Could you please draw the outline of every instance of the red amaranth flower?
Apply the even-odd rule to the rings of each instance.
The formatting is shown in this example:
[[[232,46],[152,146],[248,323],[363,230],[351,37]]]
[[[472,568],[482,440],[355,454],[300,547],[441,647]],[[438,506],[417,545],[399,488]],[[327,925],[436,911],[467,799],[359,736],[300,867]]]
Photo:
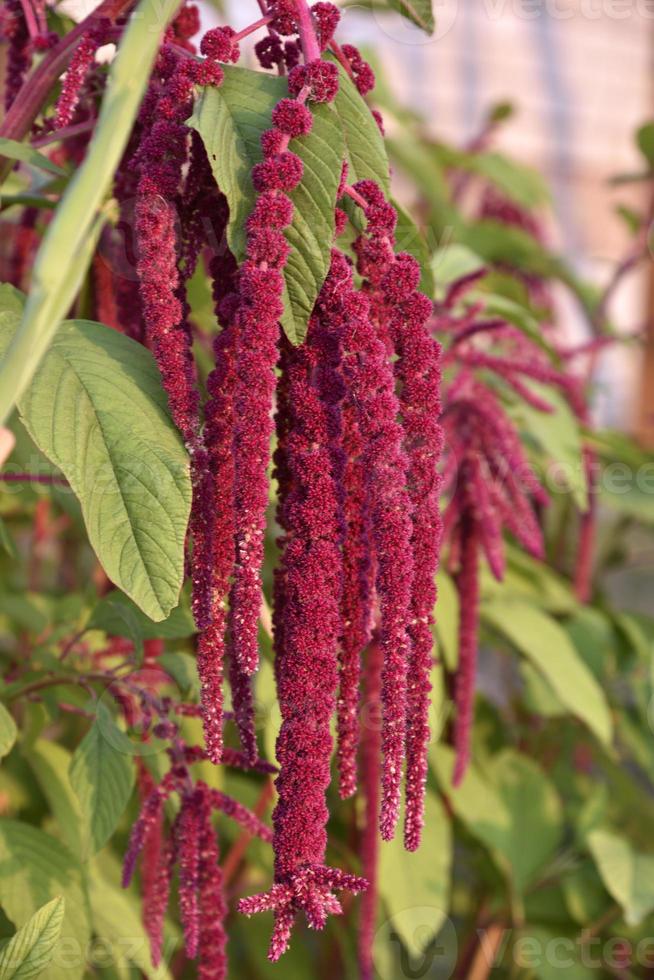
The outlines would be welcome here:
[[[335,64],[318,59],[296,67],[289,73],[288,80],[289,91],[297,97],[305,89],[308,93],[307,98],[311,101],[319,103],[332,102],[336,96],[339,84],[338,75],[338,69]]]
[[[332,40],[341,18],[341,14],[335,4],[321,1],[321,2],[314,3],[311,8],[311,12],[316,23],[316,32],[319,44],[322,51],[326,50]]]
[[[363,459],[363,444],[357,420],[355,404],[346,396],[343,412],[343,439],[346,456],[344,479],[345,499],[344,503],[345,537],[343,547],[344,581],[341,612],[342,618],[342,633],[340,647],[340,680],[337,706],[338,712],[338,735],[337,752],[339,776],[339,791],[342,799],[351,796],[356,792],[357,776],[356,754],[359,735],[359,687],[361,654],[369,639],[372,615],[373,575],[365,466]]]
[[[384,713],[382,739],[384,755],[383,776],[383,795],[380,823],[383,839],[392,838],[399,813],[400,791],[405,745],[407,671],[409,659],[408,628],[413,567],[411,544],[411,503],[407,489],[407,458],[402,448],[402,431],[398,421],[399,410],[391,361],[370,320],[370,308],[367,299],[354,291],[351,266],[343,256],[335,250],[324,302],[333,304],[333,314],[345,320],[343,375],[352,400],[357,406],[359,427],[363,444],[362,457],[366,475],[370,525],[376,565],[376,585],[381,611],[380,636],[384,653],[383,696]]]
[[[285,192],[295,187],[302,177],[301,159],[287,149],[291,136],[283,132],[281,143],[275,143],[275,153],[253,168],[253,183],[260,194],[246,226],[257,259],[248,258],[241,267],[238,286],[239,304],[234,319],[236,335],[236,365],[234,453],[235,459],[234,497],[236,521],[236,559],[231,597],[232,651],[240,670],[248,674],[254,672],[258,659],[258,621],[261,604],[261,569],[268,494],[267,470],[270,454],[273,398],[276,384],[275,373],[284,281],[281,273],[286,256],[277,238],[268,232],[279,232],[292,220],[293,207]],[[292,115],[284,100],[280,114],[285,118]],[[261,249],[267,241],[271,252]],[[298,102],[304,101],[298,92]]]
[[[179,866],[179,907],[184,936],[185,951],[190,958],[195,958],[198,950],[199,924],[198,890],[200,869],[200,841],[203,830],[203,794],[200,788],[182,798],[181,807],[172,829],[175,849]]]
[[[342,53],[348,61],[354,81],[361,95],[366,95],[374,88],[376,82],[374,73],[370,65],[362,57],[359,50],[354,45],[348,44],[344,44],[341,48]]]
[[[9,109],[23,84],[25,76],[29,70],[32,62],[32,47],[30,34],[25,17],[21,0],[6,0],[2,25],[2,31],[3,39],[8,40],[6,70],[4,85],[5,110]]]
[[[276,576],[275,645],[275,669],[282,724],[276,748],[281,770],[276,782],[279,798],[274,814],[275,883],[269,893],[244,900],[239,906],[247,915],[271,907],[275,912],[275,925],[268,958],[275,961],[287,948],[295,914],[303,910],[311,927],[323,928],[328,914],[341,911],[332,891],[342,887],[357,891],[366,886],[362,880],[325,867],[327,809],[325,795],[330,779],[331,736],[330,721],[336,706],[343,564],[340,546],[343,537],[341,404],[344,393],[340,364],[343,318],[335,316],[331,296],[333,282],[329,276],[316,306],[304,345],[294,348],[285,342],[282,361],[283,379],[279,424],[280,451],[275,459],[280,490],[278,520],[284,531],[280,568]]]
[[[96,51],[104,43],[109,22],[105,21],[95,26],[82,36],[74,52],[63,80],[61,91],[55,107],[55,117],[54,124],[57,129],[70,125],[73,119],[83,85],[89,71],[94,62]]]
[[[404,433],[404,447],[409,459],[408,482],[413,521],[412,540],[414,567],[411,600],[411,625],[409,630],[412,643],[408,672],[407,749],[405,843],[408,850],[416,850],[419,845],[424,816],[424,796],[427,768],[429,694],[431,690],[430,675],[433,664],[433,611],[436,600],[435,576],[437,571],[442,527],[439,503],[441,484],[438,468],[443,442],[440,420],[440,348],[427,329],[432,304],[415,291],[420,279],[419,264],[408,255],[396,257],[380,286],[388,304],[391,334],[397,355],[396,372],[400,387],[400,404]]]
[[[211,822],[211,807],[209,802],[207,789],[203,786],[203,797],[201,807],[201,825],[199,846],[198,906],[199,910],[198,969],[198,980],[224,980],[227,976],[227,959],[226,952],[227,936],[224,924],[227,913],[222,870],[219,864],[219,850],[216,835]]]
[[[203,37],[200,46],[201,53],[208,57],[221,62],[238,62],[240,55],[239,43],[235,41],[236,33],[232,27],[224,26],[209,30]]]
[[[363,826],[361,831],[360,848],[362,872],[369,884],[361,900],[358,939],[358,958],[361,980],[373,980],[374,973],[373,952],[378,896],[377,888],[379,851],[378,824],[380,799],[379,786],[379,764],[381,749],[381,686],[382,650],[375,639],[368,648],[365,661],[365,691],[361,741],[361,763],[363,790],[365,805]]]

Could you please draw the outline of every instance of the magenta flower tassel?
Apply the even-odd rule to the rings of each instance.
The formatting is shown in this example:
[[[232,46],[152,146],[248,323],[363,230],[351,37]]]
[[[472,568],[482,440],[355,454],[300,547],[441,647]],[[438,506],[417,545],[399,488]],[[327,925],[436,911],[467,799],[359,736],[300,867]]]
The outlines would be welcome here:
[[[379,763],[381,752],[381,685],[382,653],[378,642],[374,641],[368,647],[365,664],[365,700],[361,728],[361,764],[363,791],[365,803],[364,822],[361,834],[360,849],[362,872],[369,884],[361,899],[358,941],[358,960],[361,980],[374,980],[373,948],[378,904],[378,892],[377,888],[379,851],[378,828],[380,798],[379,783]]]
[[[29,70],[32,62],[32,43],[21,0],[6,0],[2,25],[2,39],[8,41],[6,60],[6,73],[4,81],[4,98],[6,111],[10,108],[23,83],[26,74]]]
[[[231,599],[233,624],[232,645],[235,657],[242,671],[250,675],[256,668],[258,660],[258,622],[261,604],[261,570],[268,499],[267,467],[269,462],[279,323],[283,310],[282,298],[284,283],[281,273],[290,251],[282,231],[292,221],[293,205],[287,195],[302,181],[303,167],[300,158],[287,149],[290,140],[309,133],[313,116],[303,103],[309,90],[307,86],[303,91],[303,99],[283,99],[273,112],[274,127],[262,136],[264,160],[253,168],[252,181],[260,196],[248,223],[248,257],[241,269],[239,285],[239,306],[235,319],[237,334],[237,375],[234,450],[235,457],[236,561]]]
[[[379,340],[371,323],[368,299],[354,290],[350,265],[338,251],[333,254],[330,299],[334,313],[345,321],[343,372],[346,385],[358,410],[358,421],[363,442],[363,459],[366,475],[372,538],[376,563],[376,584],[381,610],[380,634],[384,657],[382,700],[384,707],[382,742],[384,757],[382,776],[383,788],[380,827],[383,839],[392,839],[399,814],[401,782],[405,748],[407,672],[409,657],[409,639],[407,633],[410,611],[413,559],[411,547],[411,504],[407,488],[407,459],[402,448],[402,430],[398,422],[399,406],[394,389],[393,369],[384,344]]]
[[[203,795],[199,787],[192,793],[183,797],[180,811],[173,826],[173,834],[179,867],[179,906],[184,935],[184,943],[187,956],[192,959],[197,956],[200,931],[198,900],[198,888],[201,862],[200,857],[201,837],[204,830],[202,823]]]
[[[101,22],[82,36],[74,52],[63,80],[61,91],[55,107],[55,118],[54,123],[56,130],[68,126],[73,120],[80,97],[81,91],[87,76],[94,62],[97,49],[103,44],[109,22]]]
[[[412,542],[414,569],[411,598],[411,625],[409,630],[412,643],[408,671],[406,802],[404,837],[406,849],[414,852],[419,846],[424,818],[424,797],[427,774],[427,750],[430,736],[428,715],[431,686],[430,676],[433,664],[433,611],[436,600],[435,576],[437,571],[442,528],[439,501],[441,483],[438,468],[443,442],[440,420],[440,346],[426,330],[433,304],[416,291],[420,278],[420,267],[412,257],[401,253],[396,258],[380,285],[391,310],[390,325],[397,355],[396,374],[400,384],[400,404],[405,438],[404,445],[409,460],[408,483],[413,512]]]
[[[337,754],[340,796],[344,799],[355,794],[357,783],[357,749],[359,737],[359,690],[361,654],[370,638],[373,589],[373,570],[370,555],[369,527],[365,469],[362,457],[363,445],[356,417],[356,408],[348,398],[343,409],[343,439],[347,459],[344,476],[345,498],[345,537],[343,548],[344,582],[342,602],[342,634],[340,648],[340,678],[337,708]]]
[[[201,696],[205,742],[209,758],[217,764],[221,761],[223,746],[223,666],[227,615],[226,604],[234,558],[234,504],[233,500],[234,464],[232,449],[234,421],[234,394],[236,383],[235,330],[227,326],[214,340],[214,350],[216,365],[207,381],[208,397],[205,413],[204,441],[207,463],[202,479],[202,493],[197,493],[194,519],[193,606],[196,622],[201,631],[198,647],[198,669],[202,685]]]
[[[366,885],[361,879],[324,866],[328,812],[324,795],[330,781],[331,736],[329,723],[335,709],[338,678],[338,648],[343,571],[340,544],[342,537],[342,504],[336,476],[340,465],[340,403],[344,393],[338,369],[342,321],[335,317],[329,301],[333,285],[329,277],[318,301],[304,346],[284,350],[284,405],[289,415],[283,422],[283,486],[286,496],[280,504],[280,520],[285,531],[277,591],[283,612],[283,632],[275,635],[276,673],[282,724],[276,750],[281,770],[276,782],[279,798],[274,814],[275,883],[269,893],[243,900],[238,907],[248,915],[266,909],[275,910],[275,925],[268,957],[274,961],[287,949],[295,914],[302,909],[311,928],[323,928],[328,914],[341,911],[332,891],[337,887],[360,891]]]
[[[143,918],[144,926],[150,942],[151,957],[153,966],[157,967],[161,963],[164,922],[169,900],[175,854],[173,845],[171,840],[163,840],[158,855],[158,859],[155,872],[151,879],[143,881]]]
[[[211,821],[211,812],[207,788],[202,786],[203,796],[200,809],[201,821],[199,847],[198,904],[199,914],[198,963],[198,980],[224,980],[227,976],[227,958],[226,954],[227,936],[224,924],[227,913],[227,908],[224,891],[222,870],[219,865],[219,852],[216,834]]]

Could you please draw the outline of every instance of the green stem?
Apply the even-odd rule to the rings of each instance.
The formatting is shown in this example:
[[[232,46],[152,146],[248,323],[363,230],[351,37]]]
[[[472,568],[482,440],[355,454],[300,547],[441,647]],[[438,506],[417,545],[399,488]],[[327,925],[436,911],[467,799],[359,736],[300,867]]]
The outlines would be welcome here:
[[[0,366],[0,426],[6,420],[13,406],[24,393],[49,346],[59,324],[66,315],[83,280],[92,257],[103,218],[101,211],[104,199],[126,147],[166,26],[175,14],[181,0],[142,0],[121,39],[117,55],[112,65],[95,132],[84,161],[69,185],[46,232],[35,261],[31,288],[21,323]]]

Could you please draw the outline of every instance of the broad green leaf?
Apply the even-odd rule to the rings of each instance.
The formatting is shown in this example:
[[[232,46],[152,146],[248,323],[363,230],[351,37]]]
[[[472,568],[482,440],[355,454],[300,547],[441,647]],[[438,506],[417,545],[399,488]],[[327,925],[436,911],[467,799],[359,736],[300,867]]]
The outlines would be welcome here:
[[[160,622],[155,622],[145,615],[127,596],[116,590],[103,597],[93,610],[86,628],[101,630],[112,635],[126,636],[139,642],[149,639],[184,639],[194,634],[196,629],[188,603],[183,594],[180,604],[172,610],[168,618]]]
[[[560,492],[564,489],[569,489],[578,508],[584,512],[588,506],[588,485],[582,455],[582,437],[580,424],[563,395],[555,389],[535,381],[529,381],[528,385],[541,398],[552,406],[553,412],[547,413],[537,410],[518,397],[512,398],[506,407],[510,416],[556,465],[554,490]]]
[[[544,676],[530,661],[525,660],[520,663],[520,674],[523,680],[524,688],[522,699],[528,711],[547,719],[567,715],[567,710],[553,690],[550,684]]]
[[[2,819],[0,823],[0,904],[13,923],[18,926],[26,921],[46,903],[62,895],[65,901],[65,910],[61,934],[47,972],[47,980],[81,980],[85,973],[88,942],[90,935],[89,911],[85,894],[81,866],[62,843],[40,830],[25,823]]]
[[[542,349],[546,352],[552,361],[556,361],[556,355],[553,349],[544,336],[537,318],[527,307],[501,294],[485,292],[481,290],[468,294],[471,300],[481,300],[484,304],[484,314],[493,317],[501,317],[509,323],[517,327]]]
[[[6,138],[0,138],[0,155],[7,158],[25,163],[58,176],[66,176],[66,171],[57,165],[46,156],[27,144],[22,143]]]
[[[123,589],[152,620],[164,620],[178,603],[184,568],[184,544],[191,497],[188,457],[170,417],[156,362],[148,351],[139,344],[103,325],[86,321],[69,321],[61,326],[28,391],[19,403],[22,421],[39,448],[63,472],[79,500],[91,543],[109,578]],[[10,308],[0,322],[0,353],[8,344],[12,334],[10,319],[15,316]]]
[[[488,778],[504,804],[511,816],[510,830],[502,844],[501,851],[506,861],[506,871],[516,891],[522,892],[554,854],[561,839],[563,828],[563,817],[561,803],[556,790],[536,763],[532,760],[508,748],[495,756],[487,770]]]
[[[575,930],[526,925],[515,938],[515,943],[512,949],[512,962],[516,971],[516,975],[544,980],[596,980],[600,976],[605,976],[604,971],[588,965],[589,958],[592,963],[597,962],[599,954],[590,955],[579,939],[579,931]]]
[[[407,252],[419,262],[421,270],[420,290],[428,297],[433,297],[435,287],[428,246],[422,233],[407,210],[394,198],[392,202],[399,217],[395,234],[397,252]]]
[[[124,152],[167,24],[179,6],[178,0],[142,0],[130,19],[119,43],[117,54],[110,67],[108,80],[94,133],[83,161],[71,181],[42,240],[32,271],[32,285],[21,324],[0,366],[0,424],[4,424],[12,407],[26,390],[60,323],[67,313],[82,282],[91,259],[104,217],[102,213],[104,199]]]
[[[22,748],[22,753],[26,758],[47,801],[61,837],[73,854],[80,856],[82,819],[79,801],[70,783],[69,772],[71,753],[64,747],[52,741],[41,738]]]
[[[430,749],[430,764],[453,811],[473,835],[493,851],[501,852],[506,851],[511,832],[512,815],[496,788],[491,784],[479,767],[473,763],[469,766],[464,781],[454,789],[452,782],[455,758],[454,750],[447,746],[439,744]]]
[[[99,850],[111,836],[130,798],[134,782],[134,765],[132,756],[118,750],[113,739],[107,737],[107,726],[114,725],[107,710],[101,703],[97,710],[103,715],[92,726],[73,755],[70,766],[70,780],[80,803],[82,819],[83,852],[87,857]]]
[[[189,654],[182,651],[164,652],[156,661],[175,682],[184,695],[198,698],[200,691],[200,682],[197,669],[197,660]]]
[[[654,122],[650,121],[639,128],[636,135],[637,144],[640,151],[652,170],[654,170]]]
[[[511,883],[514,893],[521,893],[556,850],[562,831],[562,815],[560,801],[554,788],[537,765],[528,758],[510,750],[506,750],[493,758],[483,771],[472,763],[461,785],[455,789],[452,785],[455,753],[448,746],[436,745],[430,751],[430,762],[451,808],[473,836],[488,847],[497,864]]]
[[[508,198],[524,208],[533,208],[548,203],[550,196],[547,185],[538,172],[526,166],[519,164],[502,154],[495,152],[470,153],[445,145],[438,145],[434,150],[444,165],[468,172],[484,178],[495,186]]]
[[[605,830],[596,830],[589,835],[587,842],[605,886],[611,895],[622,906],[626,923],[631,926],[640,924],[654,909],[654,855],[638,853],[626,839],[612,832]]]
[[[437,249],[432,258],[432,271],[435,284],[436,296],[441,297],[450,285],[460,279],[477,272],[485,268],[485,261],[464,245],[452,244]]]
[[[15,722],[12,716],[4,705],[0,702],[0,759],[7,755],[11,750],[16,740],[17,734],[17,730]]]
[[[292,250],[284,272],[285,287],[283,327],[291,342],[300,343],[304,338],[315,301],[328,271],[334,231],[334,209],[344,151],[343,132],[334,110],[328,105],[313,106],[314,124],[311,134],[292,141],[291,148],[304,161],[303,181],[290,195],[294,205],[294,223],[284,232]],[[229,245],[240,262],[245,253],[245,220],[254,207],[256,195],[251,179],[252,166],[262,158],[260,136],[271,124],[271,113],[278,101],[288,95],[287,82],[283,79],[246,69],[226,66],[224,83],[218,88],[208,87],[203,91],[188,124],[198,131],[204,143],[216,182],[228,199],[230,214],[227,234]]]
[[[339,71],[339,91],[333,104],[343,130],[345,157],[348,163],[348,183],[352,184],[360,180],[369,179],[376,181],[387,195],[390,196],[390,174],[388,157],[382,135],[370,109],[341,65],[337,63]]]
[[[119,885],[109,880],[94,862],[89,871],[89,896],[94,933],[103,949],[109,953],[118,970],[125,970],[128,977],[134,976],[132,967],[136,967],[150,980],[170,980],[171,975],[164,963],[157,968],[152,966],[149,942],[140,918],[138,904],[129,893],[122,890]]]
[[[391,842],[381,844],[379,874],[379,891],[392,927],[412,955],[419,955],[432,937],[437,934],[446,919],[449,910],[452,855],[452,840],[451,825],[444,807],[436,795],[428,790],[426,800],[426,813],[421,850],[415,853],[405,852],[400,832]],[[429,854],[429,860],[425,860],[425,854]]]
[[[482,620],[506,638],[543,673],[556,695],[571,713],[584,722],[600,741],[609,746],[612,736],[612,723],[609,706],[601,687],[579,655],[567,634],[556,621],[536,607],[526,602],[508,599],[493,599],[482,604],[481,611]]]
[[[460,614],[458,593],[452,579],[444,570],[440,569],[436,578],[438,594],[435,612],[435,629],[446,666],[450,672],[455,671],[458,661],[458,643],[459,621]]]
[[[389,5],[415,24],[428,34],[431,35],[435,28],[435,24],[432,0],[389,0]]]
[[[45,905],[34,914],[25,925],[20,928],[0,953],[0,980],[27,980],[41,975],[50,962],[61,931],[65,908],[65,901],[63,897],[57,897]]]

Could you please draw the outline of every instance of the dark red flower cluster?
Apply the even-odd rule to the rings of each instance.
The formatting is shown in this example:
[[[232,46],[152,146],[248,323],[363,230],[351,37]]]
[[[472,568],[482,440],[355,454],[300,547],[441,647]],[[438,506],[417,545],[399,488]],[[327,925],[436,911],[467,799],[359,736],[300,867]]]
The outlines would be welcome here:
[[[437,568],[441,533],[439,502],[441,483],[437,468],[443,444],[440,423],[440,348],[427,329],[433,306],[418,290],[421,269],[415,259],[406,253],[395,255],[393,247],[396,216],[378,186],[367,180],[352,188],[353,197],[363,207],[367,220],[366,232],[354,242],[360,272],[366,279],[365,289],[370,298],[373,321],[390,351],[396,356],[395,377],[398,387],[409,506],[406,511],[411,526],[410,561],[400,573],[409,597],[409,612],[403,614],[409,640],[409,648],[404,665],[405,691],[396,690],[397,701],[405,697],[402,743],[396,725],[393,729],[394,752],[391,763],[393,776],[386,776],[393,802],[382,803],[382,836],[392,835],[399,797],[399,774],[395,768],[407,750],[405,844],[411,850],[418,848],[423,820],[424,787],[427,773],[428,716],[431,668],[433,662],[432,613],[436,598],[434,579]],[[383,685],[397,685],[400,672],[397,664],[389,671],[385,664]],[[400,582],[391,584],[392,594],[399,595]],[[386,695],[382,696],[386,712],[391,711]],[[387,645],[382,626],[381,642]]]
[[[123,869],[123,886],[128,887],[134,873],[138,856],[142,853],[143,917],[150,941],[153,964],[157,966],[161,961],[164,921],[176,865],[178,869],[178,898],[187,956],[199,959],[199,976],[223,979],[227,975],[226,940],[223,923],[226,912],[216,834],[212,820],[213,812],[222,812],[237,822],[249,833],[269,842],[272,833],[255,815],[240,803],[200,781],[193,781],[189,766],[203,754],[185,745],[169,721],[158,725],[154,732],[160,737],[171,737],[172,742],[168,752],[172,766],[157,786],[143,765],[140,770],[141,811],[133,827]],[[178,797],[179,806],[167,836],[165,832],[165,804],[174,794]]]
[[[4,96],[5,110],[10,108],[23,83],[26,74],[32,63],[32,40],[21,0],[6,0],[3,8],[0,28],[2,40],[8,42],[6,52],[6,72],[4,80]]]
[[[74,52],[62,84],[61,91],[55,107],[54,127],[58,129],[67,126],[72,122],[80,97],[83,85],[94,62],[96,53],[99,47],[106,43],[110,36],[111,23],[107,20],[100,19],[83,35]]]
[[[548,414],[554,407],[541,392],[543,385],[560,391],[580,418],[584,419],[584,402],[578,380],[554,363],[539,345],[514,326],[497,317],[485,317],[483,300],[467,298],[472,288],[484,274],[482,270],[452,283],[442,303],[436,304],[433,323],[436,331],[450,342],[444,363],[454,371],[446,392],[443,421],[448,449],[444,477],[444,489],[449,498],[445,516],[445,534],[450,546],[450,566],[455,573],[461,608],[458,667],[455,688],[456,716],[454,726],[454,742],[456,750],[455,784],[463,780],[470,755],[470,732],[473,714],[478,625],[478,564],[483,554],[494,576],[501,581],[505,570],[504,532],[508,532],[534,557],[543,558],[541,512],[549,498],[534,472],[514,421],[509,417],[500,394],[503,385],[534,409]],[[589,523],[592,532],[592,510]]]

